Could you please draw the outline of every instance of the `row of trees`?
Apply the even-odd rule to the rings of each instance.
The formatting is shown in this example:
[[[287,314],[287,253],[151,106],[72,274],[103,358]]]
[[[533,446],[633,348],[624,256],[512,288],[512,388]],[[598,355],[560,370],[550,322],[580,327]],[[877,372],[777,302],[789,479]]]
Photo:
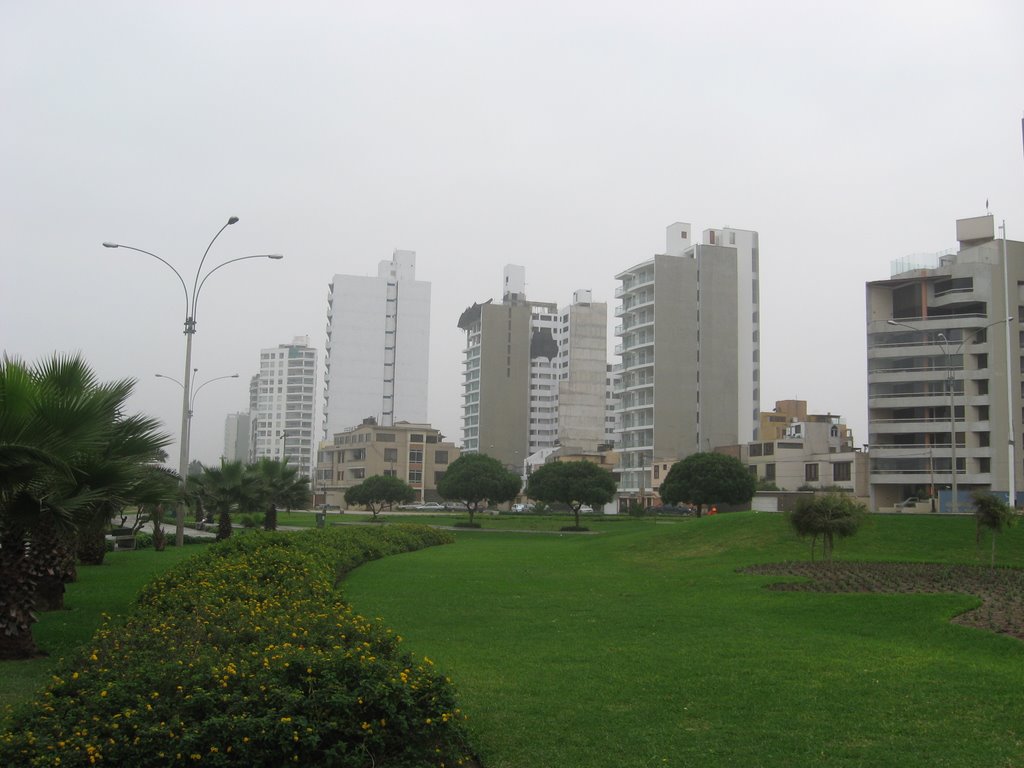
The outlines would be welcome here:
[[[485,454],[464,454],[452,463],[438,483],[438,494],[446,500],[459,502],[466,508],[473,526],[476,513],[489,504],[499,504],[514,500],[522,489],[522,481],[518,474],[507,469],[496,459]],[[617,487],[611,473],[590,461],[547,463],[531,474],[525,493],[531,498],[546,503],[564,503],[573,510],[578,528],[580,508],[587,505],[604,505],[613,499]],[[415,490],[399,478],[388,476],[373,476],[345,491],[345,502],[351,506],[364,506],[376,516],[384,508],[413,501]]]
[[[299,475],[297,467],[289,466],[286,461],[262,459],[254,464],[245,464],[238,461],[221,463],[220,467],[204,468],[200,474],[190,478],[187,491],[188,503],[195,509],[197,520],[217,523],[217,539],[230,537],[232,530],[232,514],[263,513],[263,527],[267,530],[277,530],[277,508],[305,507],[309,500],[309,479]]]
[[[617,488],[613,476],[608,470],[588,461],[551,462],[540,467],[532,473],[524,491],[519,475],[508,470],[497,460],[484,454],[466,454],[453,462],[438,483],[437,490],[441,497],[465,505],[473,525],[475,513],[488,504],[498,504],[514,500],[522,489],[530,499],[546,503],[561,503],[569,506],[575,517],[575,527],[580,528],[579,511],[585,506],[599,506],[612,502]],[[673,466],[658,490],[667,504],[692,503],[700,508],[715,503],[741,504],[748,502],[755,492],[755,481],[745,466],[733,457],[712,453],[696,453]],[[415,490],[399,478],[388,476],[374,476],[346,490],[345,501],[349,506],[363,506],[376,516],[384,508],[412,501],[415,497]]]
[[[5,356],[0,365],[0,585],[0,658],[28,657],[39,653],[30,631],[37,611],[63,607],[64,584],[76,578],[76,559],[85,564],[101,563],[106,549],[104,536],[111,516],[130,503],[159,506],[177,499],[178,477],[161,466],[169,439],[154,418],[125,414],[125,406],[135,384],[131,379],[102,384],[80,356],[57,355],[33,366]]]

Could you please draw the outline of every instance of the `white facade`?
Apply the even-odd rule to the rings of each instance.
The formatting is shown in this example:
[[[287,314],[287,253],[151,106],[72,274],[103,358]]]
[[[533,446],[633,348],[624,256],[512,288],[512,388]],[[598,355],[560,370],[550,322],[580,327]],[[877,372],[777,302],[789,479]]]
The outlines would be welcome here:
[[[653,488],[653,463],[684,458],[693,453],[757,439],[759,406],[759,248],[757,232],[729,228],[704,230],[701,243],[693,243],[689,223],[676,223],[668,227],[666,251],[615,276],[622,283],[615,293],[622,300],[615,313],[623,319],[615,334],[622,339],[615,351],[621,356],[620,425],[621,472],[620,499],[646,498]]]
[[[260,369],[255,385],[256,408],[251,412],[253,443],[253,460],[266,458],[279,460],[286,458],[289,464],[297,466],[302,476],[312,477],[314,447],[313,430],[316,384],[316,350],[310,347],[308,337],[295,337],[293,343],[261,350]]]
[[[250,446],[251,430],[249,413],[242,412],[228,415],[225,422],[225,440],[223,458],[227,461],[248,463],[250,456]]]
[[[323,433],[326,437],[360,424],[371,416],[383,427],[399,421],[427,423],[430,322],[430,283],[415,280],[415,252],[396,250],[391,260],[380,261],[377,277],[336,275],[330,285],[327,333]]]
[[[614,449],[619,449],[621,436],[621,415],[620,404],[622,384],[621,364],[607,364],[606,369],[605,392],[605,417],[604,442]]]

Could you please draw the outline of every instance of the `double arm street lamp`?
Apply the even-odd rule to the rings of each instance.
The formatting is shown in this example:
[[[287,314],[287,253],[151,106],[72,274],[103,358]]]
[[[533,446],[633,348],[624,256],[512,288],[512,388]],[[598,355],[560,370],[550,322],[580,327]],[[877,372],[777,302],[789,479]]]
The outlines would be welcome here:
[[[262,254],[239,257],[224,261],[203,274],[203,266],[213,244],[224,230],[238,221],[238,217],[232,216],[218,231],[207,246],[194,277],[191,294],[185,280],[177,269],[167,261],[154,253],[135,247],[112,242],[103,242],[105,248],[125,248],[155,258],[174,272],[183,289],[185,300],[184,332],[186,339],[186,348],[183,381],[181,382],[183,391],[179,467],[182,491],[187,490],[187,475],[189,456],[188,435],[191,399],[191,365],[192,339],[196,331],[197,305],[200,292],[207,279],[215,272],[228,265],[240,261],[252,259],[265,259],[279,260],[284,257],[280,254]],[[184,542],[184,492],[182,500],[178,506],[176,518],[176,545],[180,547]]]
[[[194,405],[197,394],[207,385],[216,381],[232,378],[239,378],[239,373],[225,375],[213,378],[204,382],[194,389],[190,397],[188,409],[188,418],[187,427],[184,438],[190,450],[191,428],[191,421],[194,414]],[[163,378],[171,381],[184,389],[184,385],[176,379],[172,377],[157,373],[154,377]],[[193,383],[198,369],[194,368],[192,372]]]
[[[952,358],[961,352],[966,343],[971,342],[981,333],[997,325],[1012,322],[1013,317],[1008,317],[993,322],[975,331],[961,340],[955,349],[950,351],[950,341],[944,333],[940,332],[935,335],[945,358],[947,373],[947,386],[949,398],[951,453],[951,469],[952,513],[956,514],[959,510],[958,486],[957,477],[958,470],[957,463],[957,445],[955,407],[954,371],[952,363]],[[910,324],[890,319],[886,323],[893,326],[902,326],[917,332],[926,332],[926,330]],[[1010,476],[1010,488],[1012,494],[1014,469],[1012,462],[1009,468]]]

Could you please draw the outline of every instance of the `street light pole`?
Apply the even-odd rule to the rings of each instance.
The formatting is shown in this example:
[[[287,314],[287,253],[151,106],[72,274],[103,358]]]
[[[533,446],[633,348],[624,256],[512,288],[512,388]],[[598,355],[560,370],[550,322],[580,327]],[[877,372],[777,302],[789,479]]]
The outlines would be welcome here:
[[[1012,322],[1013,317],[1008,317],[989,324],[975,331],[963,339],[951,354],[949,350],[949,340],[942,331],[936,334],[945,358],[946,362],[950,409],[951,455],[952,514],[957,514],[959,510],[957,476],[958,472],[957,461],[957,447],[954,387],[955,379],[952,364],[952,357],[960,352],[968,342],[972,342],[977,335],[999,324]],[[902,326],[918,332],[925,332],[921,328],[891,319],[886,323],[895,326]],[[1009,366],[1009,358],[1005,363]]]
[[[214,272],[231,263],[244,260],[260,258],[279,260],[284,257],[280,254],[260,254],[235,258],[218,264],[201,277],[204,263],[213,244],[227,227],[238,222],[238,217],[231,216],[212,238],[205,251],[195,274],[191,296],[184,278],[181,274],[171,263],[154,253],[136,247],[108,241],[102,244],[107,248],[122,248],[151,256],[165,265],[174,272],[182,286],[185,297],[185,309],[184,332],[186,339],[184,374],[181,384],[183,389],[179,465],[179,472],[183,494],[177,510],[176,521],[176,546],[182,546],[184,542],[184,493],[187,488],[187,479],[189,455],[188,433],[191,396],[191,361],[193,337],[196,331],[196,317],[198,296],[204,283]]]
[[[239,373],[217,377],[207,380],[194,389],[190,397],[188,407],[188,412],[187,427],[185,431],[185,441],[190,452],[191,432],[191,421],[194,414],[194,405],[198,392],[208,384],[213,382],[230,378],[239,378]],[[176,379],[172,377],[157,373],[154,377],[163,378],[172,381],[180,387],[184,389],[184,385]],[[192,379],[194,383],[198,368],[192,368]]]

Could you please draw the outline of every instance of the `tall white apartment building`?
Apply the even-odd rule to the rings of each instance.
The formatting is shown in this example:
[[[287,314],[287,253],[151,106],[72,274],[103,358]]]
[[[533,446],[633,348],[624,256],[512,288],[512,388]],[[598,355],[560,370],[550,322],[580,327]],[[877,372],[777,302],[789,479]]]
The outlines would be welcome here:
[[[225,441],[223,457],[226,461],[248,463],[250,459],[250,443],[251,437],[250,414],[246,412],[233,413],[226,416],[225,427]]]
[[[616,336],[622,340],[615,349],[621,359],[620,422],[620,506],[636,500],[649,505],[655,484],[651,469],[655,463],[678,460],[696,452],[757,439],[759,408],[759,249],[757,232],[729,228],[705,230],[700,243],[693,242],[690,223],[675,223],[667,227],[667,250],[616,275],[619,281]]]
[[[1024,317],[1024,243],[995,238],[994,218],[989,215],[956,221],[957,248],[934,254],[912,256],[892,261],[890,278],[866,284],[867,379],[871,501],[874,508],[887,507],[912,496],[937,498],[939,511],[969,510],[973,490],[1013,495],[1019,506],[1024,478],[1020,453],[1014,451],[1024,427],[1024,334],[1017,325]],[[957,501],[953,503],[953,485],[957,487]]]
[[[415,251],[394,250],[392,259],[379,262],[377,277],[336,274],[329,287],[324,399],[323,436],[327,439],[372,417],[382,426],[390,426],[399,421],[427,424],[430,322],[430,282],[415,280]]]
[[[316,350],[309,346],[309,336],[296,337],[292,343],[260,350],[260,371],[255,382],[255,410],[250,413],[253,439],[253,459],[286,459],[290,465],[297,466],[302,477],[312,477],[314,450],[313,424],[314,418],[316,382]]]
[[[525,271],[522,266],[508,265],[504,271],[502,304],[475,304],[464,312],[458,324],[465,332],[463,397],[463,451],[488,453],[510,467],[522,467],[529,456],[561,447],[593,451],[604,441],[607,304],[592,302],[591,291],[575,291],[572,304],[561,309],[554,303],[527,301],[525,294]]]
[[[622,385],[622,379],[621,364],[613,364],[609,363],[606,367],[606,379],[604,443],[617,450],[621,440],[621,413],[620,404]]]

